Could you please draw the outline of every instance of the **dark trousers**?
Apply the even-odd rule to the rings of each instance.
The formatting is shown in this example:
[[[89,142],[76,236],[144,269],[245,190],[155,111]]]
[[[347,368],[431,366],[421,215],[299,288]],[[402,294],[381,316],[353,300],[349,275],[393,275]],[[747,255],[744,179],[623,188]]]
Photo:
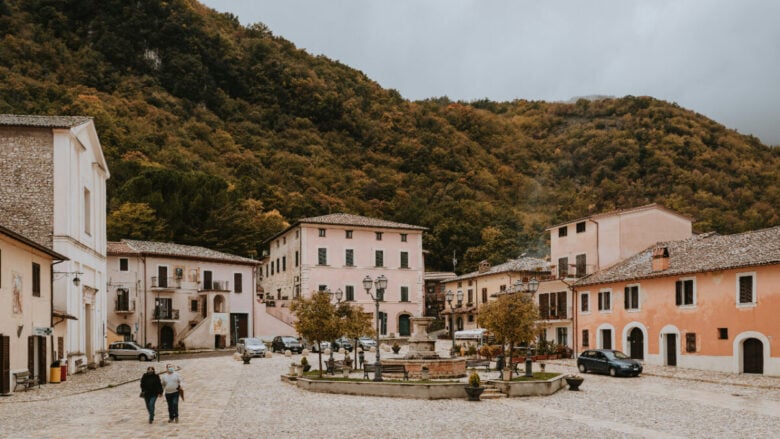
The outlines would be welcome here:
[[[179,395],[178,391],[171,393],[166,393],[165,396],[168,407],[169,419],[175,419],[179,417],[178,409]]]
[[[148,396],[148,395],[144,397],[145,402],[147,410],[149,414],[149,420],[153,422],[155,411],[155,406],[158,395],[154,394],[155,395]]]

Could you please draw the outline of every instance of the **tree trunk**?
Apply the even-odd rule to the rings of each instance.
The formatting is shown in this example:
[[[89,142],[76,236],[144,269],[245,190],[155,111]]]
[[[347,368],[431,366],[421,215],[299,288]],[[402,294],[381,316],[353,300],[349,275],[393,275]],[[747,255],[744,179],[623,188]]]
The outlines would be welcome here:
[[[320,341],[315,341],[316,345],[317,347],[318,345],[318,352],[319,372],[319,377],[321,380],[322,376],[322,360],[321,358],[322,354],[322,350]]]
[[[512,378],[513,366],[513,357],[514,343],[510,341],[509,361],[508,363],[510,372],[510,382]]]

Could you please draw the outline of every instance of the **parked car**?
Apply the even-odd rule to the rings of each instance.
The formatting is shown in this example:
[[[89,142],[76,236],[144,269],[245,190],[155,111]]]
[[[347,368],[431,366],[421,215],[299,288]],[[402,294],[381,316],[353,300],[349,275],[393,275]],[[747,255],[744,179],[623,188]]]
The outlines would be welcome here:
[[[308,349],[313,352],[325,351],[326,349],[330,349],[330,342],[326,341],[324,341],[320,342],[319,346],[314,342],[308,342],[308,341],[304,343],[304,347]]]
[[[285,350],[289,350],[292,352],[301,353],[303,349],[302,345],[296,337],[290,336],[276,336],[272,342],[272,348],[273,352],[284,352]]]
[[[637,376],[642,372],[643,368],[640,362],[631,358],[619,350],[605,349],[595,349],[583,351],[577,359],[577,364],[580,372],[585,373],[589,371],[603,373],[607,373],[612,376],[617,376],[622,375],[629,376]]]
[[[348,338],[344,337],[340,337],[334,341],[334,349],[339,350],[343,347],[346,351],[351,352],[354,348],[352,343]]]
[[[376,348],[376,341],[373,339],[365,336],[358,338],[358,346],[364,350],[365,351],[369,351],[372,346]]]
[[[258,338],[240,338],[237,343],[237,352],[243,355],[244,352],[246,352],[254,357],[264,357],[267,349],[266,345]]]
[[[157,353],[151,349],[144,348],[131,341],[124,342],[114,342],[109,345],[108,355],[111,360],[128,359],[137,359],[141,361],[150,361],[157,358]]]

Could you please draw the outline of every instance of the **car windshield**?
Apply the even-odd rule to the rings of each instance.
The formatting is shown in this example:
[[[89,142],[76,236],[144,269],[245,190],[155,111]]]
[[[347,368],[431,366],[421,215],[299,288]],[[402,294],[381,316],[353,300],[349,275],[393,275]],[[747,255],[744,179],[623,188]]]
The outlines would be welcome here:
[[[282,340],[286,342],[297,342],[298,340],[296,338],[292,337],[282,337]]]
[[[259,339],[255,338],[249,338],[245,340],[245,344],[249,346],[258,346],[263,344]]]
[[[620,351],[612,351],[610,356],[614,356],[614,358],[619,359],[630,359],[630,357]]]

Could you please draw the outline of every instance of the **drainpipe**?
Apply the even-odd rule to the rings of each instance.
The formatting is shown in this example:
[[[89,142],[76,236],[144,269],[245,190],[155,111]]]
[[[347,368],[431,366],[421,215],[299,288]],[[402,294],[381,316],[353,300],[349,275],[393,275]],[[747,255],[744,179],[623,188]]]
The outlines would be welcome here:
[[[596,220],[590,219],[588,220],[595,224],[596,228],[596,262],[594,266],[594,272],[599,270],[600,268],[600,245],[599,238],[600,240],[599,233],[599,224]],[[587,265],[586,267],[586,276],[587,274]]]
[[[143,288],[142,287],[143,295],[143,314],[144,336],[144,348],[148,344],[147,337],[148,328],[147,323],[147,311],[148,311],[146,299],[147,294],[146,287],[146,258],[142,255],[140,258],[142,262],[143,268],[143,277],[141,281]],[[158,359],[159,362],[159,356]]]
[[[52,347],[55,345],[54,326],[55,326],[53,314],[54,308],[53,301],[54,303],[54,265],[64,262],[64,260],[57,260],[53,261],[50,267],[50,310],[49,314],[50,320],[50,326],[52,329],[52,333],[51,337]],[[64,358],[64,352],[58,352],[59,358]]]

